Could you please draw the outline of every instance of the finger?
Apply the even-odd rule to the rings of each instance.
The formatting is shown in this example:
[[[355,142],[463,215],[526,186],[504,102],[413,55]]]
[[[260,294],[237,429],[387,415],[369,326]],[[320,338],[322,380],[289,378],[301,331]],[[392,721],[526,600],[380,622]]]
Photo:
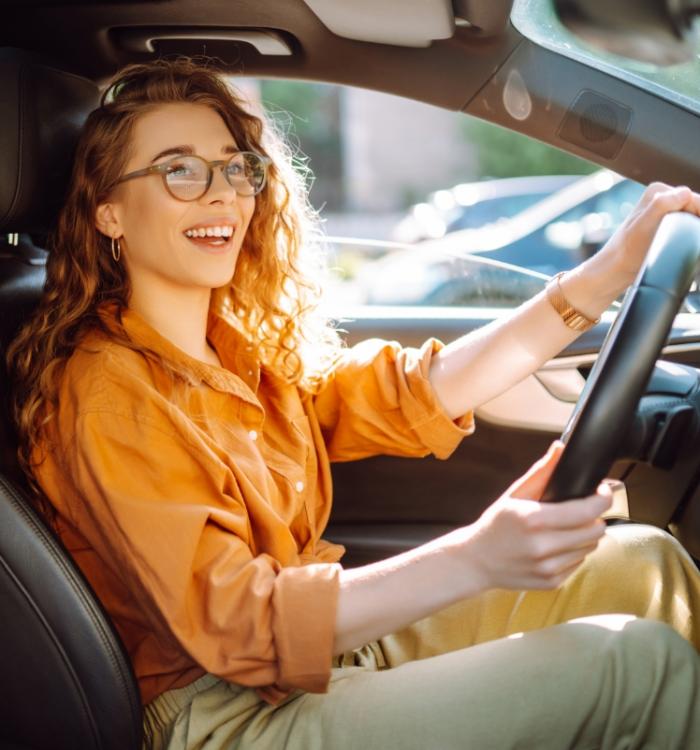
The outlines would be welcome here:
[[[539,499],[542,495],[547,484],[564,450],[564,444],[558,440],[553,442],[545,455],[540,459],[519,479],[514,482],[506,493],[513,497],[523,499]]]
[[[560,529],[575,528],[589,524],[599,517],[604,512],[610,508],[612,503],[612,495],[610,491],[605,491],[601,488],[601,493],[589,497],[564,501],[557,503],[542,503],[528,515],[528,525],[534,529]]]
[[[686,203],[681,210],[691,213],[695,215],[700,216],[700,194],[690,191],[688,199]]]
[[[605,534],[606,526],[604,521],[597,519],[593,522],[582,527],[552,531],[542,535],[534,541],[536,559],[545,560],[586,548],[595,547]]]
[[[521,586],[522,589],[531,590],[552,590],[558,588],[579,568],[583,561],[583,559],[577,561],[567,568],[561,571],[558,575],[552,576],[545,576],[539,575],[533,572],[532,575],[526,577]]]
[[[556,556],[543,561],[539,562],[536,569],[537,573],[544,578],[556,578],[578,567],[588,555],[596,549],[596,545],[591,545]]]
[[[661,192],[666,192],[673,190],[673,186],[659,181],[656,181],[648,184],[639,200],[639,203],[645,205],[651,202],[655,195]]]
[[[661,218],[670,212],[686,210],[686,206],[693,208],[693,192],[686,186],[682,186],[666,190],[660,190],[654,194],[649,202],[647,211],[645,211],[641,218],[641,223],[648,224],[650,229],[655,228]]]
[[[583,560],[577,562],[570,567],[564,570],[558,575],[553,578],[549,579],[547,588],[552,589],[558,588],[565,583],[568,578],[579,569],[583,561]]]

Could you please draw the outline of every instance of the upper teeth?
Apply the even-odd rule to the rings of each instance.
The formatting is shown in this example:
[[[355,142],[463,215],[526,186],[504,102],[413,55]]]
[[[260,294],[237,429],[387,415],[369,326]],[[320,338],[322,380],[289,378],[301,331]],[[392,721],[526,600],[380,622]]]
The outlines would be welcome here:
[[[185,231],[185,235],[189,237],[231,237],[235,228],[229,225],[224,226],[210,226],[205,228],[203,227],[189,229]]]

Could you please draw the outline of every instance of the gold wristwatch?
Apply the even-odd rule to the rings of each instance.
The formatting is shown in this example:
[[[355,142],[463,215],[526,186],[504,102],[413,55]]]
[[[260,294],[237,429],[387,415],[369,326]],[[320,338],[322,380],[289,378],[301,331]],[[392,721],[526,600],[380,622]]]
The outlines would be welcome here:
[[[589,318],[574,308],[569,302],[564,295],[560,285],[560,279],[564,272],[560,272],[550,279],[546,287],[546,295],[550,303],[555,310],[561,317],[566,326],[575,331],[583,332],[589,329],[599,322],[600,318],[593,320]]]

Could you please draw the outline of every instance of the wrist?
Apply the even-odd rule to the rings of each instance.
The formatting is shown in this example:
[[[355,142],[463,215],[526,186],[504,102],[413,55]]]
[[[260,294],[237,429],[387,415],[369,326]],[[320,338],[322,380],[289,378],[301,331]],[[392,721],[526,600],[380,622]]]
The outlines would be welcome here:
[[[588,318],[597,319],[626,289],[634,281],[634,276],[630,276],[618,269],[606,258],[595,256],[590,260],[567,272],[561,278],[559,284],[563,293],[570,304]]]
[[[450,568],[453,580],[458,581],[461,588],[457,595],[459,599],[467,598],[479,595],[493,587],[483,551],[479,553],[479,531],[477,522],[468,526],[459,528],[447,534],[435,541],[440,543],[444,555],[446,567]]]

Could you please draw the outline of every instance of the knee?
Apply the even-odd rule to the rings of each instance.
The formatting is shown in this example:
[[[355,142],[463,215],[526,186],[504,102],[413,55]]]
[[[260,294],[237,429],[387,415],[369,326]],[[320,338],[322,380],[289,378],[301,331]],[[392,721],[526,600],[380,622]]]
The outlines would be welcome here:
[[[618,562],[622,565],[633,567],[639,564],[649,563],[657,566],[665,560],[677,556],[682,549],[676,539],[666,532],[656,527],[644,524],[625,524],[608,528],[599,548],[600,555],[608,560]]]
[[[625,663],[637,667],[641,667],[643,671],[655,671],[655,667],[674,668],[673,665],[683,664],[697,670],[700,666],[700,661],[692,645],[668,624],[656,620],[637,618],[626,615],[610,615],[600,618],[611,634],[607,644],[608,654],[621,657]]]
[[[589,626],[584,629],[596,640],[595,652],[606,658],[612,651],[635,657],[650,657],[654,654],[690,654],[697,660],[697,654],[691,645],[669,625],[660,621],[637,617],[630,614],[604,614],[570,620],[567,624]]]

